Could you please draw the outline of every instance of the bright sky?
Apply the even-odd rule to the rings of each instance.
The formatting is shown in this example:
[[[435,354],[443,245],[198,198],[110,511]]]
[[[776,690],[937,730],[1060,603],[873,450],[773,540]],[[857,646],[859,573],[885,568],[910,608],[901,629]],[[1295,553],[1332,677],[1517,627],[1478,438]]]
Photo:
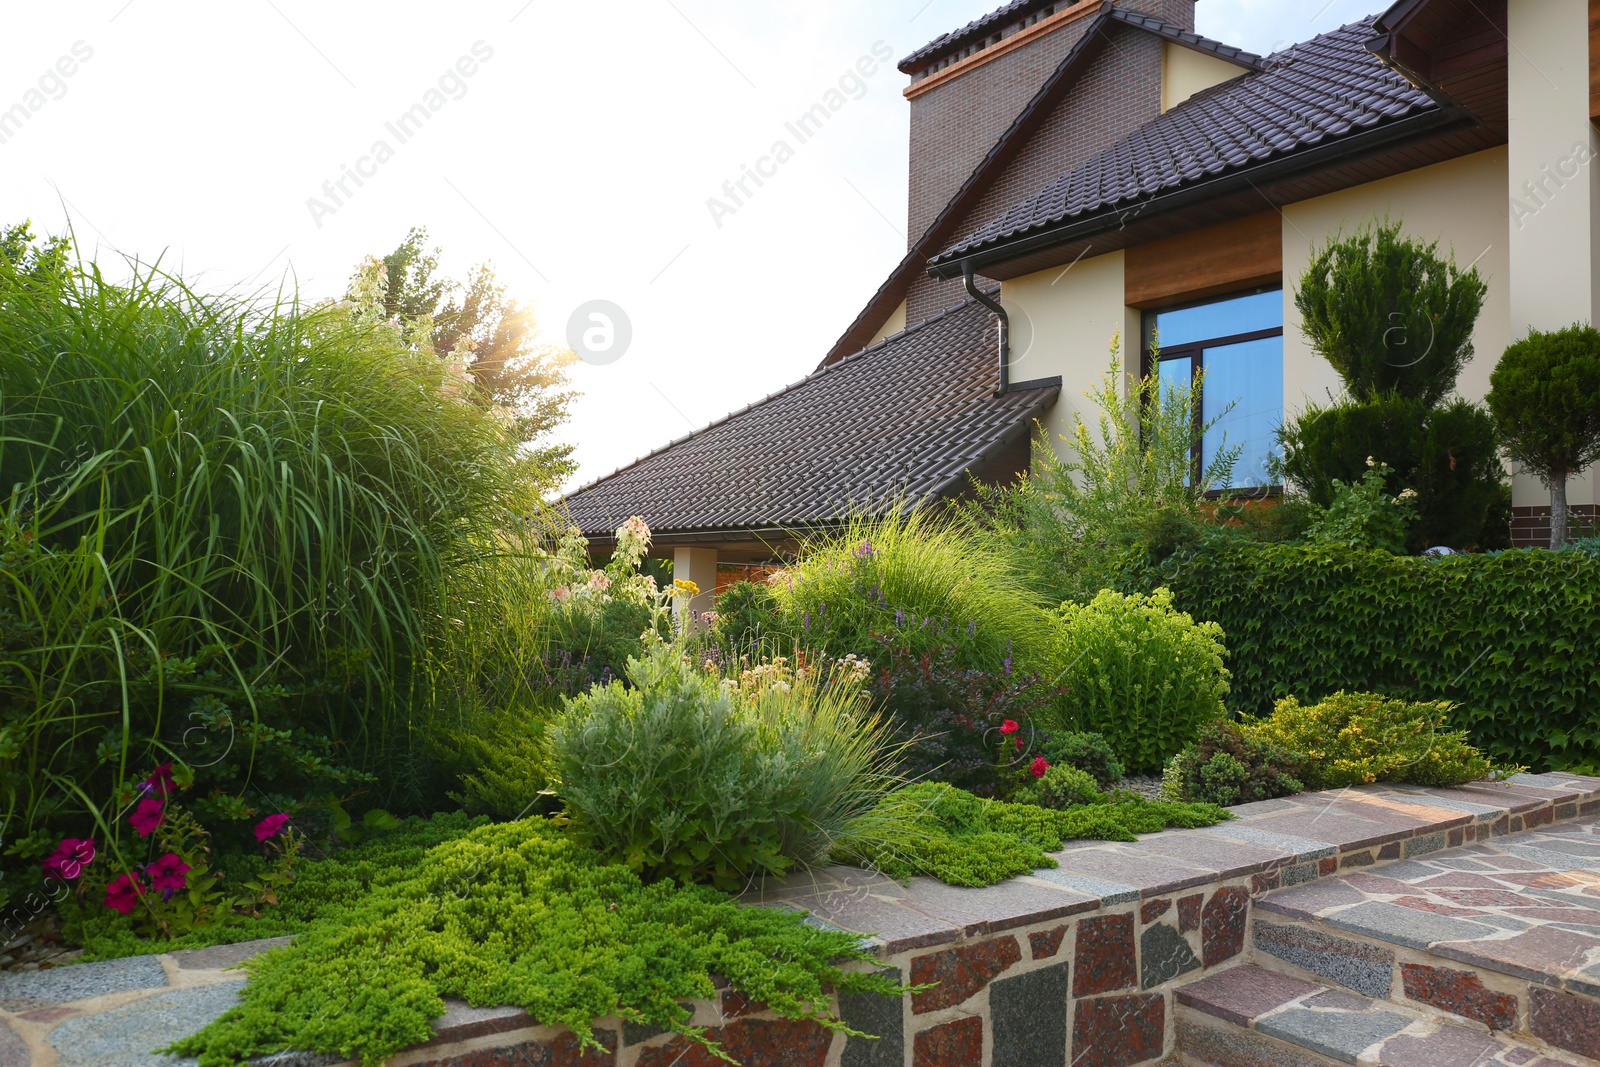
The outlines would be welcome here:
[[[0,223],[29,218],[51,233],[72,225],[82,245],[105,261],[121,254],[160,258],[211,289],[297,287],[306,298],[338,297],[361,256],[389,252],[412,225],[427,225],[452,275],[490,259],[515,296],[534,305],[549,337],[565,338],[568,320],[586,301],[607,300],[629,316],[633,341],[613,363],[578,366],[574,383],[584,392],[568,427],[586,482],[809,373],[905,251],[907,111],[896,61],[932,38],[999,6],[999,0],[767,0],[623,0],[610,4],[499,0],[448,5],[407,1],[335,5],[304,0],[239,0],[233,3],[102,0],[85,4],[7,5],[7,64],[0,74],[0,115],[22,103],[27,121],[0,128]],[[1263,54],[1381,9],[1384,0],[1198,0],[1198,31]],[[842,85],[848,103],[732,213],[715,219],[706,202],[788,135],[784,125]],[[854,68],[875,49],[893,57],[863,79]],[[419,131],[399,121],[417,103],[435,107]]]

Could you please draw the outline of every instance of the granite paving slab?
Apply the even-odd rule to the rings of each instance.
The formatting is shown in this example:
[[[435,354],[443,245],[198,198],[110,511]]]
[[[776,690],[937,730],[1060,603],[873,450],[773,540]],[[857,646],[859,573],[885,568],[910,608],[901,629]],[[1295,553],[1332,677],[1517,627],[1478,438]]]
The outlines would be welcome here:
[[[1600,995],[1600,856],[1600,815],[1559,824],[1268,893],[1256,903],[1260,910],[1357,934],[1381,942],[1427,951],[1445,958],[1586,995]]]
[[[1515,1035],[1466,1026],[1421,1011],[1413,1006],[1366,998],[1247,964],[1204,977],[1177,990],[1179,1042],[1184,1051],[1202,1056],[1229,1053],[1235,1058],[1203,1060],[1209,1062],[1302,1067],[1332,1063],[1374,1065],[1381,1067],[1572,1067],[1589,1062]]]
[[[65,1004],[107,994],[163,987],[167,985],[166,974],[156,956],[142,956],[57,967],[33,972],[0,974],[0,1010],[18,1012],[50,1005]]]
[[[188,1067],[198,1061],[157,1054],[155,1050],[193,1033],[236,1004],[243,981],[164,991],[106,1012],[75,1017],[59,1024],[49,1032],[48,1041],[57,1054],[56,1067]]]

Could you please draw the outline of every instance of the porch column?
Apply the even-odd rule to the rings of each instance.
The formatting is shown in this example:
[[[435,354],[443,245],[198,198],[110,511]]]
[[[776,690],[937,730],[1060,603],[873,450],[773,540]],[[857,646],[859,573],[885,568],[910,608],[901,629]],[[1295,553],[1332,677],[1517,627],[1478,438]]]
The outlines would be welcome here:
[[[674,579],[692,581],[701,592],[688,603],[692,619],[698,620],[701,615],[712,610],[716,588],[718,552],[715,548],[677,547],[674,553]]]

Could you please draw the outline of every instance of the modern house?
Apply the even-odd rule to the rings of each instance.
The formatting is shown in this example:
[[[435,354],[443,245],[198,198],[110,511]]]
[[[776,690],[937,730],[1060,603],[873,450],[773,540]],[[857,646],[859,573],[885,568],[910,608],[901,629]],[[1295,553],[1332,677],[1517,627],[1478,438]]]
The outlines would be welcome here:
[[[1120,334],[1126,372],[1150,371],[1141,339],[1160,329],[1160,374],[1187,375],[1205,366],[1203,408],[1234,406],[1222,428],[1245,449],[1235,484],[1262,485],[1274,428],[1306,404],[1339,393],[1340,378],[1302,339],[1291,286],[1328,236],[1388,216],[1481,272],[1489,288],[1459,392],[1481,401],[1500,351],[1527,330],[1593,320],[1600,295],[1600,178],[1594,166],[1600,82],[1591,58],[1600,35],[1600,0],[1403,0],[1364,20],[1261,57],[1194,34],[1194,0],[1017,0],[903,59],[911,132],[908,252],[809,377],[572,494],[566,501],[574,520],[602,551],[618,522],[643,514],[681,575],[713,589],[717,563],[769,559],[797,532],[836,525],[849,511],[961,493],[973,478],[1002,479],[1025,467],[1034,424],[1061,433],[1108,365],[1110,338]],[[1518,542],[1535,544],[1548,517],[1548,491],[1534,479],[1516,474],[1513,501]],[[1576,517],[1596,516],[1600,471],[1588,470],[1568,486]]]

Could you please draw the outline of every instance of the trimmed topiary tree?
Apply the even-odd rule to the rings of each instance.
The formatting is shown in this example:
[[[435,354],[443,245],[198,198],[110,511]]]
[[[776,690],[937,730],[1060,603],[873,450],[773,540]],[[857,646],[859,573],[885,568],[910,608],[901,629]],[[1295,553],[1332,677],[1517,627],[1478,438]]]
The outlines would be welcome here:
[[[1302,331],[1313,348],[1339,372],[1352,396],[1364,400],[1392,394],[1421,401],[1428,409],[1437,405],[1454,387],[1461,370],[1473,356],[1472,332],[1488,288],[1474,267],[1461,271],[1453,259],[1437,255],[1437,245],[1401,235],[1401,225],[1384,220],[1347,237],[1337,237],[1315,253],[1301,280],[1294,300],[1303,317]]]
[[[1553,332],[1530,331],[1527,338],[1509,345],[1492,375],[1487,402],[1510,457],[1541,479],[1551,491],[1551,549],[1564,545],[1568,528],[1567,479],[1600,459],[1600,331],[1589,325],[1575,325]]]
[[[1392,468],[1387,491],[1416,490],[1418,518],[1408,531],[1407,547],[1414,551],[1439,543],[1458,548],[1509,546],[1509,523],[1501,521],[1504,477],[1493,419],[1483,407],[1448,397],[1473,353],[1471,334],[1487,288],[1475,269],[1461,270],[1432,243],[1401,235],[1400,224],[1387,221],[1335,239],[1314,254],[1295,295],[1308,343],[1340,373],[1349,395],[1327,407],[1311,406],[1280,429],[1284,476],[1320,507],[1332,504],[1335,480],[1352,485],[1365,476],[1369,457]]]

